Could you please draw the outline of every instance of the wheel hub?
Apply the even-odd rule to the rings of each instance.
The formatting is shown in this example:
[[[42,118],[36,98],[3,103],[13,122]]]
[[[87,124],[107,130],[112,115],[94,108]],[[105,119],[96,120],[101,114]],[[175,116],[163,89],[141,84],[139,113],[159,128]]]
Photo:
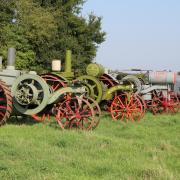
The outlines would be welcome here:
[[[34,103],[38,98],[38,92],[37,88],[33,85],[31,84],[26,84],[28,83],[24,84],[23,86],[20,86],[15,95],[16,98],[19,104],[24,105],[28,105]]]

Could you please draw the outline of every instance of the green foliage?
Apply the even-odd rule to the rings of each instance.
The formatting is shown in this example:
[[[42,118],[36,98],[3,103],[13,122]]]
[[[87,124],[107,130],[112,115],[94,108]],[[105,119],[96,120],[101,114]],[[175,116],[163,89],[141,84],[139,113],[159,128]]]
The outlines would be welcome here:
[[[73,52],[73,64],[74,68],[83,69],[86,64],[90,63],[95,56],[99,44],[101,44],[105,39],[105,34],[101,28],[101,18],[90,13],[88,20],[80,16],[82,6],[85,2],[82,0],[53,0],[55,1],[47,0],[12,0],[4,4],[4,1],[0,1],[0,21],[0,53],[5,56],[8,47],[12,46],[16,48],[18,52],[17,55],[17,67],[21,69],[28,69],[30,68],[36,70],[50,70],[51,59],[59,59],[64,60],[65,50],[70,48]],[[13,24],[12,20],[16,20]]]
[[[10,47],[15,47],[17,51],[16,58],[16,67],[20,69],[30,69],[30,68],[34,63],[35,65],[35,52],[32,51],[31,46],[32,45],[28,44],[28,41],[24,34],[24,30],[23,28],[19,26],[15,26],[11,24],[4,27],[0,30],[0,33],[4,35],[0,37],[0,43],[1,41],[0,47],[1,51],[1,55],[6,58],[7,54],[7,48]]]
[[[57,124],[47,123],[36,123],[27,119],[10,120],[7,125],[0,128],[0,179],[16,179],[20,180],[29,179],[37,180],[46,179],[54,179],[52,180],[67,179],[81,180],[88,179],[98,179],[146,180],[176,180],[180,179],[179,169],[180,165],[179,158],[180,154],[179,150],[180,146],[179,140],[180,136],[179,130],[180,126],[180,114],[172,115],[162,115],[154,116],[148,113],[138,124],[130,123],[125,123],[118,121],[113,121],[110,117],[106,116],[102,117],[101,121],[98,127],[93,132],[73,131],[61,131]]]

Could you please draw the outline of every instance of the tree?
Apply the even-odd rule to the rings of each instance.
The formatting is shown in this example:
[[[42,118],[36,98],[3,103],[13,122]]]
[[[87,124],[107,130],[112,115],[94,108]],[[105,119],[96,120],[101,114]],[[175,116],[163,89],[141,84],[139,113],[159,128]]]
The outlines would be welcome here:
[[[1,28],[0,33],[0,53],[3,54],[7,51],[7,47],[14,46],[18,50],[17,59],[17,66],[20,68],[30,69],[29,68],[41,71],[44,69],[50,70],[50,64],[52,59],[56,58],[64,59],[64,54],[66,49],[71,49],[73,53],[73,67],[83,70],[85,65],[91,62],[96,55],[98,45],[102,43],[105,39],[105,33],[101,29],[101,18],[94,15],[90,14],[88,19],[86,19],[80,15],[81,9],[84,2],[83,0],[28,0],[12,0],[7,3],[0,2],[0,17],[4,17],[0,21]],[[16,20],[14,24],[12,20]]]

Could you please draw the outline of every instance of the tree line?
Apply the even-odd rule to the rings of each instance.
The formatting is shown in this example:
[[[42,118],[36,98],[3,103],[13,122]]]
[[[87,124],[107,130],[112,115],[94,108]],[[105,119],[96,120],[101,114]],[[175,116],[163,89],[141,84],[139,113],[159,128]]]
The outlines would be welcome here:
[[[96,55],[97,49],[100,44],[105,41],[105,37],[106,33],[101,28],[102,18],[90,13],[87,18],[82,16],[82,8],[85,2],[84,0],[0,0],[0,53],[5,59],[4,63],[6,63],[7,51],[8,47],[15,47],[17,51],[16,58],[16,67],[20,69],[28,69],[35,70],[39,72],[48,71],[51,69],[51,59],[59,59],[64,60],[65,50],[67,49],[71,49],[73,53],[73,67],[82,71],[86,65],[91,62]]]

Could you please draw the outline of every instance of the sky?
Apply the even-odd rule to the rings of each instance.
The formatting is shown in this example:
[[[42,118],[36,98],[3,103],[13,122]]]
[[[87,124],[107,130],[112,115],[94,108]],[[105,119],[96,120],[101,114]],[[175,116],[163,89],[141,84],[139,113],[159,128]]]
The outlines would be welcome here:
[[[102,29],[107,33],[106,40],[98,49],[97,56],[95,59],[96,62],[102,64],[108,68],[121,70],[126,69],[136,68],[150,70],[167,70],[180,71],[180,0],[87,0],[83,7],[82,15],[87,17],[89,13],[93,12],[95,15],[103,17],[102,22]]]

